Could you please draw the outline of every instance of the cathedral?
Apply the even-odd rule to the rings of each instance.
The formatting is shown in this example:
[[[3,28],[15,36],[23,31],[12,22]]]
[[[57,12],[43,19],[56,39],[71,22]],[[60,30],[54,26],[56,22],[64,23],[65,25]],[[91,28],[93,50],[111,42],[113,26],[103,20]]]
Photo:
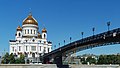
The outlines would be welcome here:
[[[26,18],[23,20],[22,27],[18,26],[16,30],[15,36],[15,40],[11,40],[9,41],[10,47],[10,54],[13,53],[16,57],[20,57],[20,54],[24,54],[26,58],[30,60],[31,62],[36,61],[38,61],[39,60],[40,62],[39,58],[46,53],[52,52],[51,51],[52,44],[51,42],[47,40],[47,32],[46,28],[43,28],[41,32],[39,32],[39,28],[37,20],[33,17],[31,13],[30,13],[27,18]]]

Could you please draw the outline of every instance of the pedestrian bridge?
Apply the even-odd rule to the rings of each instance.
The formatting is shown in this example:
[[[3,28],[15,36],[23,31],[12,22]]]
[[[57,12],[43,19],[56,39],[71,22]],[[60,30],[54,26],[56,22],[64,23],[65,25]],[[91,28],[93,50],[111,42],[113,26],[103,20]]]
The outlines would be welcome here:
[[[63,46],[57,49],[56,49],[49,53],[44,55],[43,58],[44,62],[42,63],[49,63],[50,62],[58,64],[62,64],[62,62],[66,60],[66,58],[70,56],[70,55],[80,51],[96,47],[104,46],[109,45],[120,44],[120,28],[116,28],[116,29],[111,30],[98,34],[94,35],[84,38],[82,38],[82,39],[71,42],[70,43]]]

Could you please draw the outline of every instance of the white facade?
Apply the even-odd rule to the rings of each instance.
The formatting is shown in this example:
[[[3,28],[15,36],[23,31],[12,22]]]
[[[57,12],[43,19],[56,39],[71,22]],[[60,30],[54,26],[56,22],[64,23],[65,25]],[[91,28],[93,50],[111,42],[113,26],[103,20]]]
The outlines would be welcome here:
[[[44,27],[42,30],[41,35],[39,31],[38,31],[39,29],[38,24],[36,20],[35,20],[31,14],[24,20],[23,21],[22,28],[19,26],[17,27],[15,36],[15,40],[10,40],[10,54],[12,53],[18,57],[21,55],[19,54],[25,54],[23,55],[27,56],[28,59],[32,60],[32,58],[37,58],[41,56],[39,55],[43,55],[45,53],[51,52],[52,43],[48,41],[47,40],[47,31]]]

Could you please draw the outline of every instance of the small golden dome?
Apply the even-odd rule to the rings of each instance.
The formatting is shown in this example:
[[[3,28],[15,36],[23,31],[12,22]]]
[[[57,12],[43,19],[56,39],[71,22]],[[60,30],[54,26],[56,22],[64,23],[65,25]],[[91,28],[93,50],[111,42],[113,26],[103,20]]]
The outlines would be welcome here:
[[[47,33],[47,31],[44,27],[42,30],[42,33],[45,33],[43,32]]]
[[[19,25],[17,28],[17,31],[22,31],[22,29]]]
[[[33,24],[38,26],[38,24],[36,20],[32,17],[32,14],[28,14],[30,15],[23,21],[23,25],[28,24]]]

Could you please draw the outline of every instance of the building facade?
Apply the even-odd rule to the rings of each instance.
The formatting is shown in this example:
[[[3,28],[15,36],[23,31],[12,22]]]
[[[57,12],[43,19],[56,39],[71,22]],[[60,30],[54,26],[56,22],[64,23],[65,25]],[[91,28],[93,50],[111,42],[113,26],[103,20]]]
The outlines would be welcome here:
[[[20,54],[24,54],[27,58],[28,59],[31,61],[36,61],[38,57],[39,59],[41,55],[42,56],[43,54],[51,52],[52,43],[51,42],[47,40],[47,31],[44,27],[41,32],[40,34],[39,30],[38,23],[32,15],[31,13],[30,13],[27,18],[24,19],[22,25],[22,27],[18,26],[16,30],[15,39],[16,40],[11,40],[9,41],[10,47],[10,54],[12,53],[18,57],[20,57]]]

